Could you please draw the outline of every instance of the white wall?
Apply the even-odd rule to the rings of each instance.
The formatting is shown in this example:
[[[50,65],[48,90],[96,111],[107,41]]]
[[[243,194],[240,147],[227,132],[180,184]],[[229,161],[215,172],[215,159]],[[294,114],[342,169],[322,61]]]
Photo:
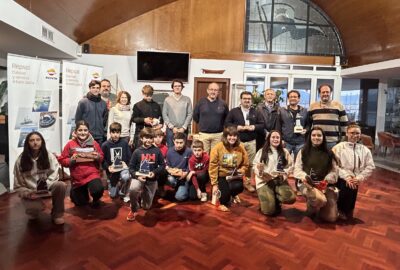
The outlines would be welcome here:
[[[123,87],[122,88],[129,92],[132,96],[131,103],[136,103],[142,99],[141,92],[142,87],[147,84],[152,85],[155,90],[171,90],[170,83],[140,82],[137,81],[137,71],[136,73],[137,60],[136,56],[99,55],[95,54],[84,54],[80,57],[72,62],[101,66],[104,68],[103,73],[104,77],[109,77],[117,74],[119,79],[122,83]],[[194,94],[194,77],[220,78],[228,78],[231,80],[231,84],[243,82],[243,78],[244,62],[240,61],[220,60],[196,59],[191,59],[190,63],[189,78],[189,82],[185,83],[184,94],[188,96],[193,100]],[[203,74],[201,69],[225,70],[224,74]]]

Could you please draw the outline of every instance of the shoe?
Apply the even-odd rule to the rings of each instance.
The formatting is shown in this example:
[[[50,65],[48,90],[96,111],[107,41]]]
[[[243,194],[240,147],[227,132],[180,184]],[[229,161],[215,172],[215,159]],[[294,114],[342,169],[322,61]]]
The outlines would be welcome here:
[[[340,211],[338,213],[338,219],[341,220],[345,221],[349,219],[348,218],[346,214]]]
[[[224,204],[223,206],[222,204],[217,207],[217,208],[219,211],[226,212],[230,212],[229,208],[227,208]]]
[[[58,225],[62,225],[66,222],[65,221],[63,217],[59,217],[57,218],[53,218],[53,220],[54,224]]]
[[[200,189],[197,189],[197,195],[198,199],[201,199],[202,197],[202,193]]]
[[[207,193],[201,193],[200,201],[203,202],[207,202]]]
[[[245,189],[246,189],[250,192],[252,193],[256,191],[256,189],[251,185],[250,181],[246,176],[246,179],[243,184]]]
[[[126,195],[123,199],[123,200],[125,203],[129,203],[130,201],[130,197]]]
[[[242,203],[241,202],[241,200],[239,196],[239,195],[237,195],[233,197],[233,203],[238,204]]]
[[[117,186],[110,186],[109,189],[109,194],[110,198],[114,199],[114,197],[115,199],[118,193],[118,189]]]
[[[131,210],[128,214],[126,219],[131,222],[136,220],[137,212],[133,212]]]

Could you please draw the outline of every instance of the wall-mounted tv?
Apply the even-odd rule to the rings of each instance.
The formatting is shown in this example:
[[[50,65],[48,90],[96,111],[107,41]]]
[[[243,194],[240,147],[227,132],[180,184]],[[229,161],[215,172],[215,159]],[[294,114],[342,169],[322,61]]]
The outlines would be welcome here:
[[[137,81],[148,81],[167,82],[172,80],[177,79],[187,82],[189,73],[189,64],[190,54],[188,53],[167,52],[147,51],[137,51]]]

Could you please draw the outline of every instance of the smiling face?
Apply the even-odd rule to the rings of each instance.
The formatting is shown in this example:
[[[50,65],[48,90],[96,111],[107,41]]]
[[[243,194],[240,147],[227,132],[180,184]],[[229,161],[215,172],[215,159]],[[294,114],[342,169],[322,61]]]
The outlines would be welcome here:
[[[298,104],[300,100],[300,98],[296,92],[291,92],[288,96],[289,105],[294,106],[298,105]]]
[[[145,136],[141,138],[143,145],[144,148],[148,148],[153,144],[154,140],[154,138],[153,137],[149,137]]]
[[[89,136],[89,130],[87,126],[83,125],[79,125],[75,131],[77,138],[81,141],[85,141]]]
[[[33,153],[38,153],[42,145],[42,140],[40,136],[36,134],[32,134],[29,138],[28,141],[29,147]]]
[[[128,103],[128,98],[126,94],[124,93],[122,94],[121,95],[120,100],[120,104],[123,105],[127,105]]]
[[[100,85],[98,84],[96,84],[92,86],[89,88],[90,93],[95,96],[98,96],[100,92]]]
[[[100,92],[102,97],[109,97],[111,89],[111,86],[110,82],[106,81],[102,81],[101,83]]]
[[[246,109],[249,109],[252,103],[252,95],[250,93],[246,94],[248,93],[244,94],[243,94],[240,100],[241,104],[242,107]]]
[[[214,100],[217,99],[219,92],[219,85],[215,83],[212,83],[208,85],[207,91],[208,97],[210,100]]]
[[[275,148],[276,148],[280,145],[281,141],[281,137],[279,133],[277,132],[272,132],[270,136],[270,145]]]
[[[350,127],[349,129],[348,127],[346,134],[349,142],[354,143],[356,143],[360,140],[361,136],[361,132],[360,128],[356,127]]]
[[[276,95],[275,91],[271,89],[267,89],[264,93],[264,98],[265,102],[270,103],[270,104],[275,102],[276,96]]]
[[[330,101],[331,95],[331,90],[329,86],[325,85],[320,88],[320,98],[323,103],[326,103]]]
[[[233,146],[236,144],[238,137],[237,135],[229,135],[228,133],[227,138],[227,140],[230,145]]]
[[[321,145],[323,141],[323,134],[321,130],[313,130],[311,133],[311,142],[314,147],[317,147]]]

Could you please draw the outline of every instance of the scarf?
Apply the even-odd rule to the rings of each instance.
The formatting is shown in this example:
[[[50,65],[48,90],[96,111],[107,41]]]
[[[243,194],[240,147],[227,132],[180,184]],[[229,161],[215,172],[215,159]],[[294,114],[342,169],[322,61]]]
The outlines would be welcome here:
[[[91,94],[93,93],[88,92],[86,96],[90,101],[96,102],[100,102],[101,101],[101,97],[100,95],[96,95],[98,96]]]
[[[116,107],[119,111],[130,111],[130,105],[123,105],[119,103],[118,104],[117,102]]]

